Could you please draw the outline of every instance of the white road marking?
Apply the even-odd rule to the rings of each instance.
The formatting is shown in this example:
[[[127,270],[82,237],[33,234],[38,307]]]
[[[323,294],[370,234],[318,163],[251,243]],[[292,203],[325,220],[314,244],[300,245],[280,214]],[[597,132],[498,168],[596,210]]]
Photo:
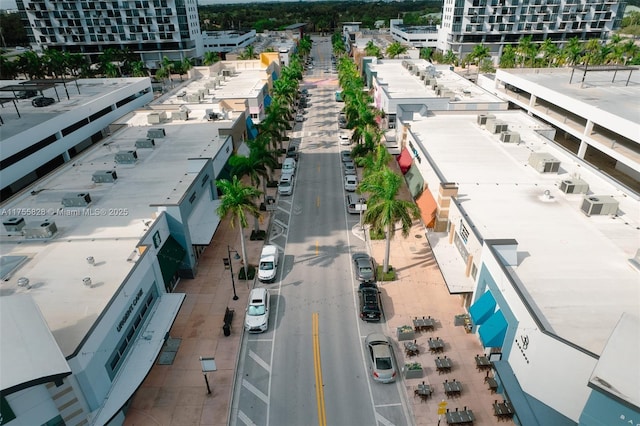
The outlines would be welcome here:
[[[253,359],[257,364],[264,368],[267,372],[271,372],[271,369],[269,365],[253,351],[249,350],[249,357]]]
[[[376,420],[386,426],[394,426],[394,424],[376,412]]]
[[[267,395],[266,395],[246,380],[244,378],[243,381],[242,385],[248,390],[259,398],[264,402],[268,404],[268,399]]]
[[[256,424],[251,421],[251,420],[244,412],[240,411],[239,411],[238,415],[238,419],[248,426],[257,426]]]

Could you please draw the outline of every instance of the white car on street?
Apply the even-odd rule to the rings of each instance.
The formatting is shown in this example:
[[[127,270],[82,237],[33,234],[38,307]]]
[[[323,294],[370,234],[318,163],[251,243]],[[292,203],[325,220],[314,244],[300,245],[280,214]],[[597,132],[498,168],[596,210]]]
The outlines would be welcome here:
[[[344,186],[345,190],[351,192],[355,192],[357,188],[358,184],[358,181],[356,175],[346,175],[345,177]]]
[[[339,140],[341,145],[350,145],[351,143],[351,139],[349,135],[345,133],[340,133],[339,136]]]
[[[268,329],[269,315],[270,299],[268,290],[264,288],[255,288],[250,292],[248,306],[246,311],[245,322],[245,328],[248,333],[258,333],[266,331]]]

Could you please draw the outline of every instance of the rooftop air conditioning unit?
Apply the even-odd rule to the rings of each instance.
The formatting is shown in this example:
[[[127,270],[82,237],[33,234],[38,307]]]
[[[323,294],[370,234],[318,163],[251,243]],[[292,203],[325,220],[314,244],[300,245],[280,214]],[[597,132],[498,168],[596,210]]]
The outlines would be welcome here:
[[[199,103],[201,99],[200,95],[197,93],[190,93],[192,94],[188,94],[186,98],[187,102],[194,103]]]
[[[505,143],[519,143],[520,141],[520,136],[518,132],[512,131],[502,131],[500,135],[500,140]]]
[[[231,75],[231,70],[222,70],[222,76],[226,77],[230,77],[232,74]]]
[[[102,171],[96,171],[92,176],[92,181],[95,183],[110,183],[115,182],[116,179],[117,181],[117,175],[115,170],[104,170]]]
[[[137,162],[137,157],[138,159],[137,152],[134,150],[131,150],[127,151],[120,151],[115,155],[115,159],[116,163],[123,164],[133,164]]]
[[[135,145],[136,148],[154,148],[155,144],[155,143],[154,139],[150,138],[145,138],[147,139],[140,139],[136,140]]]
[[[147,138],[152,138],[150,139],[158,138],[162,138],[166,135],[165,130],[164,128],[152,128],[147,131]]]
[[[173,111],[171,117],[172,120],[182,120],[187,121],[189,117],[189,115],[188,111]]]
[[[480,125],[486,125],[488,119],[493,119],[494,121],[496,117],[494,115],[490,114],[479,114],[477,117],[477,124]]]
[[[558,173],[560,165],[560,161],[558,160],[550,154],[543,152],[535,152],[530,154],[528,161],[529,165],[533,167],[536,170],[541,173]]]
[[[619,203],[614,197],[610,196],[600,196],[595,195],[591,196],[585,196],[582,203],[581,207],[581,211],[588,216],[595,215],[603,215],[616,214],[617,212]]]
[[[164,121],[166,121],[166,112],[162,111],[160,112],[153,112],[148,114],[147,119],[148,123],[151,124],[158,124]]]
[[[25,238],[33,239],[48,238],[52,237],[57,231],[56,223],[47,219],[45,221],[31,225],[25,228],[24,231]]]
[[[487,130],[494,134],[496,134],[508,131],[508,125],[504,122],[502,120],[494,119],[487,119],[486,123],[485,125]]]
[[[7,232],[21,232],[22,230],[25,226],[25,222],[24,218],[20,217],[11,217],[3,221],[3,223],[4,227]]]
[[[84,207],[88,206],[91,202],[91,198],[89,193],[68,193],[63,196],[62,200],[62,204],[66,207]]]
[[[567,194],[584,194],[588,192],[589,187],[588,183],[583,180],[573,178],[575,179],[568,179],[561,181],[559,186],[561,191]]]

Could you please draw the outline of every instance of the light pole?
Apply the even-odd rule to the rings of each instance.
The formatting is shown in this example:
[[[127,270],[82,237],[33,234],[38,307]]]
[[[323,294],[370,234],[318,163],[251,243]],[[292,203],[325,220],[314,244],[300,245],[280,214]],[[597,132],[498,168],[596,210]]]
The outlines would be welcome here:
[[[228,244],[228,258],[223,259],[224,264],[229,267],[231,275],[232,285],[234,296],[233,295],[233,300],[238,300],[239,297],[237,296],[236,291],[234,274],[232,265],[231,256],[231,252],[235,253],[234,259],[236,260],[240,259],[240,255],[238,253],[235,249],[232,250]]]

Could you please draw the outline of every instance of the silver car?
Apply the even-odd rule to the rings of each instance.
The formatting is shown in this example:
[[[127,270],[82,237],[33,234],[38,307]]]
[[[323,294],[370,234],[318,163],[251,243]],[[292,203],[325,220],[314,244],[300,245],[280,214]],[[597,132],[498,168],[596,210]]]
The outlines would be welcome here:
[[[390,383],[395,381],[397,376],[397,368],[393,350],[390,339],[382,333],[373,333],[366,336],[365,340],[366,354],[373,380],[383,383]]]
[[[356,175],[356,168],[355,164],[351,161],[348,161],[342,164],[344,164],[344,174],[347,175]]]
[[[293,175],[289,173],[283,173],[279,182],[277,190],[280,195],[292,195],[294,183],[293,179]]]

